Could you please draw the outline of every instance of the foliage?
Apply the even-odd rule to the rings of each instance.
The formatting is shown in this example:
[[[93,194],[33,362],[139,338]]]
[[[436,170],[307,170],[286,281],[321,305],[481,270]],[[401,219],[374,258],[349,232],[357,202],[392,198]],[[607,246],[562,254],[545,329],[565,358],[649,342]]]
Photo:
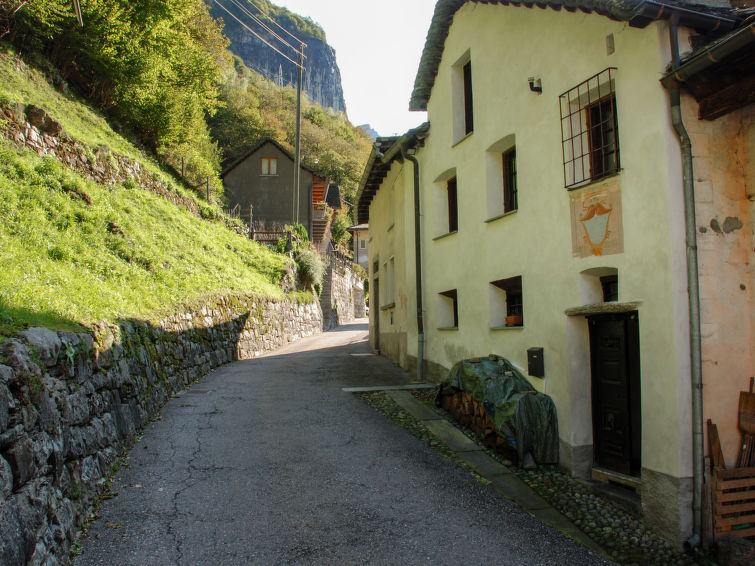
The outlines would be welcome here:
[[[137,133],[139,138],[173,168],[180,167],[180,154],[184,153],[197,177],[189,180],[195,184],[207,176],[216,177],[219,166],[219,153],[210,138],[205,117],[214,113],[218,105],[218,83],[231,64],[227,43],[217,22],[210,17],[203,0],[90,0],[82,3],[84,27],[79,26],[69,3],[56,0],[36,0],[27,4],[15,15],[15,26],[7,37],[21,50],[41,53],[52,63],[61,76],[100,108],[118,120],[124,128]]]
[[[346,230],[351,226],[351,219],[346,211],[342,210],[335,215],[331,224],[331,239],[335,245],[341,245],[344,247],[348,247],[351,237],[350,233]]]
[[[312,247],[305,227],[300,224],[292,226],[286,226],[286,233],[278,239],[275,248],[279,253],[291,253],[296,264],[300,283],[306,288],[314,287],[320,289],[327,265],[322,258]]]
[[[147,191],[129,189],[119,185],[101,186],[69,169],[53,158],[41,158],[31,151],[14,149],[9,142],[0,139],[0,318],[0,332],[9,333],[26,324],[41,324],[54,328],[75,328],[77,324],[87,325],[98,320],[129,316],[144,316],[172,311],[177,305],[211,292],[250,291],[272,296],[281,296],[280,285],[289,260],[227,229],[219,222],[203,220]],[[91,202],[73,196],[86,193]]]
[[[356,263],[355,262],[352,266],[355,274],[359,277],[362,281],[367,282],[368,276],[367,271],[360,265]]]

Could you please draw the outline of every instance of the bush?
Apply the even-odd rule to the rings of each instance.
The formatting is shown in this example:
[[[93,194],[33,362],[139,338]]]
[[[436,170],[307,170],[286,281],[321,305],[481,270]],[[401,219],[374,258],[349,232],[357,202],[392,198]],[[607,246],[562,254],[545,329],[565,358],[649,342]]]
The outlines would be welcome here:
[[[326,267],[325,263],[317,252],[310,248],[304,248],[294,254],[294,259],[297,265],[299,280],[306,287],[313,286],[321,289]]]

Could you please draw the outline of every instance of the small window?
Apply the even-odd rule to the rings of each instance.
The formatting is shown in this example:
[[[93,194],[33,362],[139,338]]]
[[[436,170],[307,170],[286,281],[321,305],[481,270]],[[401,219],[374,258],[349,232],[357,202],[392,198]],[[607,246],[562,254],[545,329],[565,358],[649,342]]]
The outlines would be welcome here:
[[[467,63],[463,65],[463,71],[464,105],[464,114],[465,134],[469,134],[474,130],[473,117],[473,110],[472,77],[471,61],[467,61]]]
[[[360,249],[365,249],[366,247],[366,241],[365,239],[361,239],[360,241],[359,239],[359,245]]]
[[[458,328],[458,300],[457,289],[446,291],[438,294],[439,299],[438,320],[438,327],[442,329],[453,329]]]
[[[457,189],[457,181],[456,176],[448,180],[447,185],[448,211],[448,233],[458,231],[458,212]]]
[[[523,326],[523,311],[522,288],[521,276],[517,276],[511,278],[490,282],[491,288],[490,302],[491,312],[491,326],[495,328],[504,327]]]
[[[607,275],[600,278],[604,302],[614,302],[618,301],[618,275]]]
[[[262,176],[277,176],[277,165],[278,161],[277,158],[271,157],[262,157],[260,162],[261,167],[260,171]]]
[[[516,150],[517,149],[513,148],[502,154],[503,166],[503,189],[504,213],[514,211],[518,209],[517,188]]]
[[[609,68],[566,92],[560,96],[561,121],[565,187],[569,189],[618,173],[620,169],[618,127],[615,92],[615,68]]]

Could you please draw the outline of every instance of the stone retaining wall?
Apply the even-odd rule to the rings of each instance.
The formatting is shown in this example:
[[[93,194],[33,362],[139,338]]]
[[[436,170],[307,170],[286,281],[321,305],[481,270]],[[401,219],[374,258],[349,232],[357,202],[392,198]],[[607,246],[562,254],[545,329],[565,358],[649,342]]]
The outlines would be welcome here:
[[[114,325],[98,324],[91,333],[54,332],[43,328],[31,328],[0,344],[0,565],[43,564],[47,566],[66,563],[78,529],[90,514],[123,450],[132,444],[136,436],[171,396],[226,362],[250,358],[300,338],[321,332],[322,318],[318,303],[299,303],[292,299],[274,300],[250,296],[222,297],[194,310],[171,316],[156,324],[133,320]]]
[[[329,256],[329,264],[320,298],[321,307],[323,312],[323,324],[325,330],[353,321],[366,315],[365,296],[363,283],[354,270],[354,265],[350,258],[338,252],[332,252]]]

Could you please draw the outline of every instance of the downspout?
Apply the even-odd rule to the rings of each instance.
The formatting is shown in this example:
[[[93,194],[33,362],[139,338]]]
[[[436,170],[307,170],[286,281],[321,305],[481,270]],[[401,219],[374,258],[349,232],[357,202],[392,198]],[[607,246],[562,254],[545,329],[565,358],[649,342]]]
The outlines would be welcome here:
[[[423,315],[422,286],[420,224],[420,205],[419,164],[416,158],[408,153],[406,146],[402,144],[401,151],[403,158],[413,163],[414,212],[415,250],[415,277],[417,312],[418,347],[417,364],[417,376],[419,380],[423,380],[424,372],[423,364],[424,352],[424,332]]]
[[[669,88],[671,117],[673,126],[679,139],[681,149],[685,214],[687,270],[689,303],[689,328],[691,367],[693,445],[693,535],[685,542],[685,546],[694,548],[700,545],[702,538],[702,487],[704,476],[704,457],[701,328],[698,262],[697,251],[692,144],[682,120],[679,83],[675,82]],[[670,40],[674,72],[680,67],[678,36],[679,15],[674,12],[670,24]]]

